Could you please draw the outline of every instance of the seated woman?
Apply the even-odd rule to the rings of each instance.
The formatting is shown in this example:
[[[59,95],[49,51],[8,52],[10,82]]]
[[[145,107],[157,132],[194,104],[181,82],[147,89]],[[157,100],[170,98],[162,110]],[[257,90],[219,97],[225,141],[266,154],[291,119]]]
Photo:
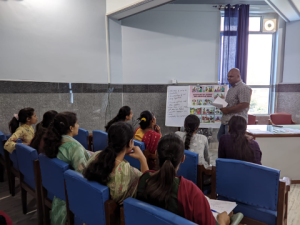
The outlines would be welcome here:
[[[210,209],[208,201],[200,189],[192,182],[181,176],[175,176],[181,163],[185,161],[184,148],[184,144],[178,135],[174,134],[168,134],[161,138],[158,144],[157,151],[159,166],[160,167],[158,171],[148,171],[141,176],[138,187],[137,195],[137,199],[167,210],[173,213],[181,216],[197,224],[210,225],[215,225],[216,223],[215,219]],[[225,212],[218,215],[218,224],[229,224],[230,219],[226,212]]]
[[[88,166],[83,175],[90,181],[96,181],[103,185],[109,186],[111,198],[120,204],[122,204],[124,199],[128,197],[135,197],[137,188],[138,181],[142,173],[138,169],[131,167],[129,163],[124,159],[125,153],[130,156],[139,160],[141,164],[141,171],[144,172],[148,170],[147,162],[145,157],[139,147],[134,146],[133,139],[133,129],[131,125],[124,122],[116,122],[108,129],[108,146],[102,151],[98,152],[91,157],[88,163]]]
[[[36,131],[34,137],[31,142],[30,145],[31,147],[35,149],[40,153],[42,150],[41,148],[40,150],[40,145],[41,141],[47,130],[47,129],[52,121],[53,121],[54,117],[58,114],[57,111],[51,110],[44,113],[43,117],[43,121],[42,121],[36,125]]]
[[[120,121],[126,122],[132,119],[133,115],[133,113],[129,106],[123,106],[119,111],[116,117],[115,117],[110,121],[109,121],[105,127],[106,132],[108,132],[109,129],[112,124],[117,122]]]
[[[184,125],[185,132],[177,131],[176,133],[181,139],[184,143],[186,151],[187,150],[189,150],[198,154],[198,159],[199,157],[198,163],[205,166],[207,168],[210,164],[210,160],[208,148],[208,141],[206,136],[199,134],[197,134],[197,131],[200,125],[200,119],[195,115],[188,115],[185,120]]]
[[[140,127],[135,131],[134,139],[141,141],[145,143],[145,148],[144,153],[147,159],[147,162],[150,169],[154,169],[156,165],[156,158],[157,158],[155,154],[159,140],[161,137],[161,132],[160,128],[156,123],[156,119],[154,115],[154,114],[149,111],[143,111],[138,119],[141,122],[139,123]]]
[[[47,157],[52,158],[57,158],[69,164],[71,168],[80,173],[86,168],[87,162],[90,156],[83,146],[77,141],[73,137],[77,135],[79,126],[77,122],[77,118],[75,113],[69,112],[64,112],[56,114],[53,121],[50,125],[43,140],[44,141],[44,145],[43,149]],[[67,216],[66,203],[62,200],[54,196],[52,203],[51,220],[51,224],[60,225],[65,224]]]
[[[9,129],[12,135],[7,141],[4,146],[4,149],[11,153],[15,150],[16,140],[21,139],[23,144],[28,145],[29,145],[34,136],[34,130],[32,126],[32,125],[37,123],[37,119],[38,119],[35,112],[33,108],[25,108],[20,110],[18,114],[15,114],[11,121],[9,123]]]
[[[219,158],[224,158],[240,160],[249,162],[259,164],[261,165],[261,161],[262,153],[257,142],[250,137],[246,136],[247,122],[243,117],[239,116],[233,116],[228,123],[229,127],[229,134],[224,135],[220,138],[219,142],[218,155]]]

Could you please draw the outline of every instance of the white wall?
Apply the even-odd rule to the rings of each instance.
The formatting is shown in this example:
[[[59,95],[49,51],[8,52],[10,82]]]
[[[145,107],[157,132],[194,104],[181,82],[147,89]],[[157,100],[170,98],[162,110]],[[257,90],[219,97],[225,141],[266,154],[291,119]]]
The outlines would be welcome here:
[[[122,67],[122,35],[121,22],[112,19],[108,19],[109,40],[109,50],[110,70],[110,83],[117,84],[122,84],[123,82]]]
[[[12,1],[0,1],[0,80],[27,80],[40,81],[63,82],[107,83],[107,59],[106,44],[105,15],[106,5],[105,0],[32,0]]]
[[[121,9],[127,7],[131,5],[142,1],[143,0],[106,0],[106,11],[108,14]]]
[[[180,82],[218,82],[219,58],[220,18],[220,12],[211,5],[183,5],[169,4],[122,20],[122,42],[123,64],[123,82],[135,84],[141,83],[164,84],[169,83],[172,78],[176,79]]]
[[[286,25],[286,32],[285,45],[284,66],[283,79],[283,83],[300,83],[300,21],[296,21],[298,22],[294,22],[288,23]]]

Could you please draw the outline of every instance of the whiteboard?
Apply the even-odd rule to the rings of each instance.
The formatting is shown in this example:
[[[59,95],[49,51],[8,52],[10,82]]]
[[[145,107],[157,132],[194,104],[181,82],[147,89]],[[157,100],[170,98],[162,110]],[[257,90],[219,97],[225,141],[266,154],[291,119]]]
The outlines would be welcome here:
[[[166,113],[165,126],[178,127],[179,127],[183,126],[185,118],[190,112],[190,108],[188,107],[189,87],[190,86],[168,86],[167,94]]]
[[[180,127],[184,126],[184,120],[188,115],[193,114],[199,117],[200,121],[200,128],[219,128],[221,124],[222,112],[210,104],[215,98],[220,97],[225,99],[229,88],[227,85],[201,85],[195,86],[168,86],[167,94],[166,109],[166,113],[165,126],[174,127]]]

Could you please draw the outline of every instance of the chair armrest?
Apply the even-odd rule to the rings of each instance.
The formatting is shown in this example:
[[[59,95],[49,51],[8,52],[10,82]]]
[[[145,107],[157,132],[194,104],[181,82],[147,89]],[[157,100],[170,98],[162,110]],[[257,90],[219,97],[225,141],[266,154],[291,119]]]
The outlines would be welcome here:
[[[291,120],[292,124],[296,124],[297,123],[292,120],[292,122]]]
[[[125,225],[125,218],[124,211],[124,207],[122,207],[124,206],[120,207],[120,225]]]
[[[202,169],[201,169],[204,174],[207,175],[212,175],[212,166],[205,168],[204,165],[202,165],[200,166],[204,168]]]
[[[280,181],[285,182],[286,186],[286,190],[289,191],[290,191],[290,189],[291,181],[289,177],[283,177],[283,179],[280,179]]]
[[[111,225],[115,224],[119,224],[120,218],[120,207],[118,203],[113,200],[110,199],[105,202],[105,211],[106,225],[112,224]]]
[[[258,124],[258,120],[257,121],[256,119],[255,124]]]
[[[275,125],[270,118],[269,120],[268,118],[268,125]]]

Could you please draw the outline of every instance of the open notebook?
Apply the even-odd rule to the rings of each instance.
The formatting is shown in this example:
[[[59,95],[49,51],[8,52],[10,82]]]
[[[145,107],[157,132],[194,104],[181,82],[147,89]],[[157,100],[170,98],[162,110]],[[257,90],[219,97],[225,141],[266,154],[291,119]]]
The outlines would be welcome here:
[[[217,215],[225,211],[229,215],[237,205],[235,202],[226,201],[209,199],[207,196],[205,196],[207,199],[209,203],[211,210],[213,210],[217,212],[212,212],[215,219],[217,219]],[[239,223],[243,218],[243,214],[239,213],[235,214],[231,217],[231,225],[238,225]]]

